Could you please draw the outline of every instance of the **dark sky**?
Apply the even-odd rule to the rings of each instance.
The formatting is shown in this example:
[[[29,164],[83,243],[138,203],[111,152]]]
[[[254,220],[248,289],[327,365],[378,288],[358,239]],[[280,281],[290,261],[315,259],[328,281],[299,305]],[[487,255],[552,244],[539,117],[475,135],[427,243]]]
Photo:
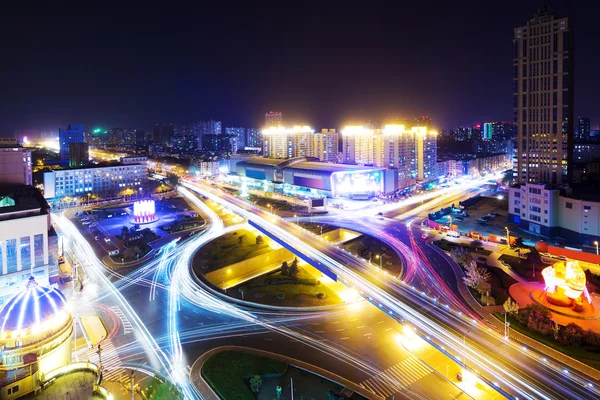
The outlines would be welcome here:
[[[430,115],[436,128],[442,129],[485,120],[511,120],[512,111],[512,49],[513,27],[524,25],[540,5],[549,4],[558,16],[569,15],[575,28],[576,64],[576,115],[590,115],[593,127],[600,123],[600,26],[600,1],[504,1],[446,1],[437,6],[431,1],[294,2],[283,1],[258,5],[229,3],[221,8],[211,8],[200,1],[190,5],[153,7],[150,2],[114,7],[105,2],[92,2],[99,6],[69,6],[45,5],[38,8],[20,9],[3,7],[0,11],[0,136],[11,135],[15,129],[56,129],[69,123],[83,123],[90,126],[150,128],[153,123],[183,123],[210,118],[223,120],[224,125],[261,126],[266,110],[283,111],[285,122],[309,124],[316,128],[342,126],[350,121]]]

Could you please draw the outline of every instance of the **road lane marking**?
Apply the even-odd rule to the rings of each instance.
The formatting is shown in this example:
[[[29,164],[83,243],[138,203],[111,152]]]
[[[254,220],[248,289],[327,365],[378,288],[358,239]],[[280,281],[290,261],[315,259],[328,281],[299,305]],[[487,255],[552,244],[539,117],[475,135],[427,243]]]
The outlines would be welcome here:
[[[361,329],[365,327],[363,324],[362,326],[359,326],[355,329]]]
[[[344,328],[339,328],[341,329],[337,329],[336,332],[344,331],[346,329]]]
[[[342,337],[344,338],[340,338],[340,340],[346,340],[350,338],[348,337]]]
[[[364,336],[369,336],[373,334],[371,333],[367,333],[367,334],[362,335]]]

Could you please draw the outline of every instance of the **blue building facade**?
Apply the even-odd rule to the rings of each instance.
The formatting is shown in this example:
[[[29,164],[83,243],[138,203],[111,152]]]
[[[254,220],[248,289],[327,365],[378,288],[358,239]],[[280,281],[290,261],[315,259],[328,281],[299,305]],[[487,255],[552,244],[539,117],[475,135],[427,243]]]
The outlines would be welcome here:
[[[84,124],[70,124],[67,129],[59,128],[60,159],[63,160],[69,160],[70,153],[69,150],[70,143],[80,143],[84,142]]]

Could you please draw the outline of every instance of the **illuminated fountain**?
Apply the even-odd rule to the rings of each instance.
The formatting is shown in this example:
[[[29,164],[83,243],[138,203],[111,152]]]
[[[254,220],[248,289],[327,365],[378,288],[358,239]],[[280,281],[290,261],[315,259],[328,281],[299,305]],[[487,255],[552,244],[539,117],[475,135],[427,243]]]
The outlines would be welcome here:
[[[578,261],[574,260],[565,261],[558,262],[553,265],[546,268],[542,271],[545,283],[545,289],[546,299],[550,304],[563,307],[571,307],[576,311],[582,311],[587,300],[588,305],[592,303],[590,295],[585,285],[586,281],[586,276]]]
[[[155,204],[154,200],[143,200],[134,202],[133,209],[133,213],[134,217],[132,222],[136,224],[142,224],[154,222],[158,219],[155,212]]]

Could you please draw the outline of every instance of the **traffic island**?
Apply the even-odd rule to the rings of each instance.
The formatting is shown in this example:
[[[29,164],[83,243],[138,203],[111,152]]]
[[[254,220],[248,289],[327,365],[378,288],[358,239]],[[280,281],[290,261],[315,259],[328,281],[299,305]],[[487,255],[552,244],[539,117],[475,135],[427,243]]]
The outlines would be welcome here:
[[[373,395],[357,385],[328,371],[304,362],[269,352],[244,347],[232,346],[227,346],[211,350],[202,356],[193,364],[190,372],[191,380],[202,395],[207,398],[251,400],[271,400],[275,398],[327,398],[329,394],[352,400],[360,400],[367,399],[382,400],[377,396]]]

